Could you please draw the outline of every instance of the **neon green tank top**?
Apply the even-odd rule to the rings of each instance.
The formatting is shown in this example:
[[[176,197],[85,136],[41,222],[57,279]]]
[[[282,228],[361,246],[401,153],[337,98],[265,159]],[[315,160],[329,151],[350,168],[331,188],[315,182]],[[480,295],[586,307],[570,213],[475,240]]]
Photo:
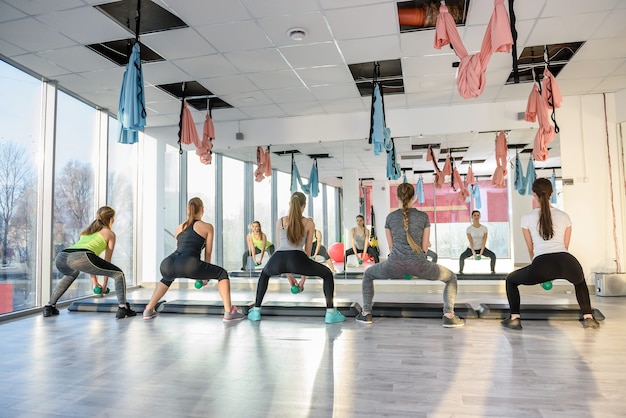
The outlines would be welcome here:
[[[91,234],[87,235],[81,235],[79,241],[69,247],[75,249],[86,249],[91,251],[98,255],[105,251],[107,247],[107,242],[104,237],[98,232]]]
[[[261,239],[255,239],[253,234],[251,234],[251,239],[253,243],[254,247],[255,247],[262,250],[263,248],[262,249],[263,240]],[[269,240],[266,240],[266,245],[265,249],[269,248],[272,244]]]

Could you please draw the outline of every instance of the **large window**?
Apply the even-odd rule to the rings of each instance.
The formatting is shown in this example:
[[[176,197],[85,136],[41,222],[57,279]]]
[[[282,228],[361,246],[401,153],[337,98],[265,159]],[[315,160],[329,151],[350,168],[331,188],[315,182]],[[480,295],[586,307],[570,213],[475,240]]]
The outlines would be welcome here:
[[[266,234],[269,241],[274,242],[275,226],[271,221],[271,211],[272,181],[276,180],[272,175],[259,182],[253,180],[254,188],[254,200],[253,204],[254,214],[253,218],[261,224],[263,232]],[[257,165],[253,165],[253,170],[257,169]]]
[[[209,165],[202,164],[195,152],[187,152],[187,169],[188,173],[187,178],[187,201],[194,197],[198,197],[203,201],[205,210],[203,218],[203,221],[211,223],[215,226],[215,217],[216,193],[215,189],[216,183],[216,171],[215,160]]]
[[[113,229],[116,234],[116,243],[112,262],[125,272],[127,286],[134,285],[134,252],[135,244],[134,215],[136,211],[137,181],[137,159],[138,145],[118,144],[118,127],[116,119],[109,117],[108,164],[107,189],[107,204],[116,210],[116,214]]]
[[[38,251],[36,238],[37,224],[38,181],[37,176],[38,169],[37,162],[40,158],[41,148],[40,128],[42,83],[0,60],[0,139],[0,314],[33,307],[36,302],[36,267]]]
[[[291,177],[289,174],[282,172],[277,172],[275,176],[277,183],[277,197],[278,218],[288,215],[289,207],[289,202],[291,194]]]
[[[227,270],[240,270],[242,261],[241,257],[246,247],[245,240],[245,236],[247,228],[244,216],[244,163],[240,161],[223,156],[222,162],[223,198],[222,204],[223,208],[223,247],[224,263],[223,267]]]
[[[81,231],[95,219],[97,193],[95,180],[100,161],[97,122],[97,110],[59,91],[58,96],[55,151],[54,198],[53,218],[55,235],[53,239],[56,253],[79,239]],[[93,290],[90,277],[82,272],[60,300],[65,300],[91,294]],[[52,288],[56,286],[62,275],[54,266]]]
[[[164,161],[164,204],[164,254],[168,255],[174,251],[176,247],[174,233],[177,227],[181,222],[181,216],[186,216],[186,213],[180,213],[180,156],[178,148],[167,144]]]

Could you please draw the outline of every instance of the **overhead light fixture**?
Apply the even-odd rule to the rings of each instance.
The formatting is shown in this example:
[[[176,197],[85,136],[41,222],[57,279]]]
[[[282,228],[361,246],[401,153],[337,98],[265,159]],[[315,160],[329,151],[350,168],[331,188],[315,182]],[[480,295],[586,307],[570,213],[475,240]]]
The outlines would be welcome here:
[[[307,30],[301,27],[296,27],[289,29],[287,32],[288,37],[292,40],[298,42],[303,40],[307,37],[308,33]]]

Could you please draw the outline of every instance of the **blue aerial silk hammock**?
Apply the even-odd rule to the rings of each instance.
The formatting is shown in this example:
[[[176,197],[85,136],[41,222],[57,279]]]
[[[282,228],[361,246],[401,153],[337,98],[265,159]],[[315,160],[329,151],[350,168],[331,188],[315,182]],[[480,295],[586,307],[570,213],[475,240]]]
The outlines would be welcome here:
[[[471,188],[471,195],[474,199],[474,208],[478,210],[482,208],[482,204],[481,200],[479,184],[478,181]]]
[[[527,186],[526,179],[523,173],[523,168],[519,157],[519,153],[516,153],[515,164],[515,168],[514,187],[520,195],[525,195]]]
[[[379,83],[374,83],[374,87],[372,99],[372,110],[371,123],[372,123],[370,140],[373,145],[373,149],[374,155],[378,155],[385,150],[386,146],[384,112],[382,100],[382,96]]]
[[[142,71],[140,49],[139,42],[136,42],[133,46],[123,77],[118,108],[118,120],[119,126],[118,139],[118,143],[131,144],[138,142],[138,132],[143,131],[146,124],[144,81]]]
[[[420,176],[417,182],[416,187],[416,192],[418,203],[421,204],[425,203],[425,199],[423,181],[422,176]]]
[[[551,181],[552,187],[553,192],[550,199],[552,204],[556,204],[557,203],[556,188],[556,177],[554,169],[550,180]]]
[[[313,197],[317,197],[319,193],[319,186],[318,173],[317,160],[315,159],[310,172],[309,181],[307,184],[303,184],[302,180],[299,173],[293,154],[292,155],[291,190],[291,194],[297,191],[299,185],[303,192]]]
[[[527,192],[528,195],[532,195],[532,186],[536,178],[536,176],[533,158],[530,158],[528,164],[526,172]]]
[[[396,162],[395,144],[391,138],[391,150],[387,152],[387,165],[386,170],[387,174],[387,178],[391,180],[396,180],[400,178],[401,174],[401,168],[400,164]]]

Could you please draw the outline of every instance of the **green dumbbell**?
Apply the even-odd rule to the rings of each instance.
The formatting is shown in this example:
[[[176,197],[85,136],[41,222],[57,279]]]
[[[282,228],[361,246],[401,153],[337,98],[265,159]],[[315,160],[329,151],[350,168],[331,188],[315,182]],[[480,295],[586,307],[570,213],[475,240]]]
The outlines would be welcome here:
[[[548,291],[552,289],[553,285],[552,281],[549,281],[541,283],[541,287],[546,290]]]

